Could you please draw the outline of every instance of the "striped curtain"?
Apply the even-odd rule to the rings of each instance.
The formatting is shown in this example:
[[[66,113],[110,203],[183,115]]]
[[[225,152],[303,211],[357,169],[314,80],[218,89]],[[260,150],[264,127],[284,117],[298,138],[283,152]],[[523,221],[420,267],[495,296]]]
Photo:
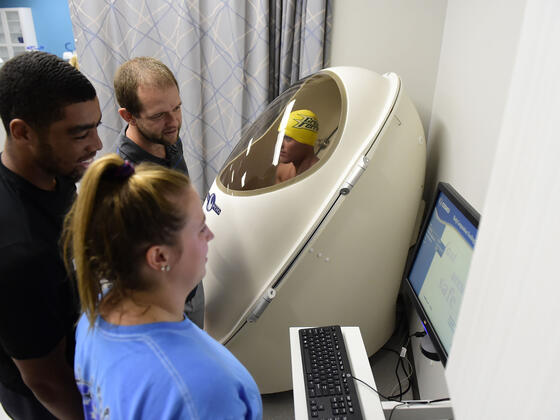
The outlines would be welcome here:
[[[162,61],[174,72],[179,84],[182,102],[183,124],[180,134],[184,144],[185,159],[194,185],[201,196],[205,195],[226,158],[238,141],[243,127],[256,119],[270,101],[294,82],[327,66],[326,62],[331,13],[330,0],[280,0],[276,1],[214,0],[195,1],[181,0],[69,0],[69,4],[80,70],[90,79],[96,88],[103,114],[103,122],[99,132],[104,144],[103,153],[114,152],[117,136],[124,124],[117,112],[118,107],[113,90],[113,77],[117,68],[128,59],[138,56],[152,56]]]

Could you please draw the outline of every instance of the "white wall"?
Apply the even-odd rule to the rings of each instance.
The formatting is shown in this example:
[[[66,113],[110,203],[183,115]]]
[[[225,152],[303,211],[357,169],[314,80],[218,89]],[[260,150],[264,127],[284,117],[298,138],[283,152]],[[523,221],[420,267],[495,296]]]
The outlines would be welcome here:
[[[352,0],[351,2],[335,1],[333,7],[331,65],[353,65],[365,67],[380,73],[392,71],[400,75],[408,93],[418,109],[428,135],[428,167],[425,197],[430,198],[438,180],[450,182],[479,211],[483,205],[505,104],[518,42],[525,0],[465,1],[455,0]]]
[[[428,140],[428,166],[425,197],[431,197],[437,181],[443,180],[450,183],[480,212],[483,206],[509,87],[520,32],[525,0],[468,0],[449,0],[445,22],[445,26]]]
[[[521,27],[519,47],[512,70],[512,74],[482,218],[447,371],[449,385],[457,419],[521,419],[560,419],[558,399],[560,379],[557,373],[560,362],[560,336],[558,332],[558,299],[560,288],[558,269],[560,186],[558,122],[560,109],[560,48],[560,3],[556,0],[527,0]]]
[[[525,0],[497,0],[490,2],[482,0],[449,0],[447,10],[428,139],[428,162],[424,196],[430,199],[438,181],[450,182],[481,214],[483,209],[506,104],[520,35]],[[415,360],[420,384],[424,389],[424,398],[441,398],[445,388],[441,364],[431,362],[419,355]]]
[[[401,77],[405,89],[418,110],[426,132],[429,124],[438,64],[445,11],[447,0],[359,0],[343,1],[333,1],[332,47],[330,61],[331,66],[347,65],[365,67],[378,73],[395,72]]]

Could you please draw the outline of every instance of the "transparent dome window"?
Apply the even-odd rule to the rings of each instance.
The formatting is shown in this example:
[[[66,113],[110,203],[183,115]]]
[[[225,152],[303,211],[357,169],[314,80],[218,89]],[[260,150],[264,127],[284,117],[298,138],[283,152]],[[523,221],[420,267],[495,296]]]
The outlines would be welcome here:
[[[263,193],[290,185],[314,174],[332,154],[340,138],[339,127],[342,120],[342,102],[340,90],[335,80],[328,74],[316,74],[298,82],[284,92],[270,104],[254,123],[245,129],[239,142],[226,161],[218,176],[217,183],[222,190],[233,195],[250,195]]]

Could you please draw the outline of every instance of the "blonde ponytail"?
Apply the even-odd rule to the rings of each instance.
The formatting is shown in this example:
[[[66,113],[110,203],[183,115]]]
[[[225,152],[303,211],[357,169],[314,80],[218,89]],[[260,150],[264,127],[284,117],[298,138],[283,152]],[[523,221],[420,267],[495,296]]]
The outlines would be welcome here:
[[[65,220],[62,241],[64,259],[67,270],[75,273],[82,310],[87,316],[92,326],[99,311],[99,305],[102,299],[102,285],[106,280],[111,284],[111,299],[119,299],[129,290],[147,289],[151,285],[139,276],[139,268],[144,251],[152,244],[173,244],[178,230],[186,223],[187,217],[183,210],[177,208],[174,198],[191,186],[188,177],[179,172],[155,165],[143,163],[134,168],[114,153],[99,159],[90,166],[82,179],[79,194]]]

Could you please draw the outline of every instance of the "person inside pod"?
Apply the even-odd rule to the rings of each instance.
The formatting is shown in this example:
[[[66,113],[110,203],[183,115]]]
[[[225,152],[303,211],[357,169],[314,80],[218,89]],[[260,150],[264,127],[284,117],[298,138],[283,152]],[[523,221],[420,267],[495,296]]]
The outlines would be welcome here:
[[[303,109],[291,112],[284,132],[284,136],[280,152],[279,163],[276,172],[276,183],[284,182],[302,173],[308,169],[319,160],[315,154],[314,147],[317,140],[319,124],[316,114],[309,110]],[[283,131],[280,126],[278,132]]]

